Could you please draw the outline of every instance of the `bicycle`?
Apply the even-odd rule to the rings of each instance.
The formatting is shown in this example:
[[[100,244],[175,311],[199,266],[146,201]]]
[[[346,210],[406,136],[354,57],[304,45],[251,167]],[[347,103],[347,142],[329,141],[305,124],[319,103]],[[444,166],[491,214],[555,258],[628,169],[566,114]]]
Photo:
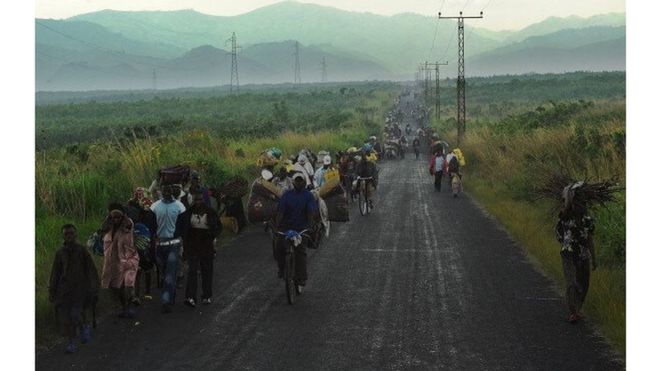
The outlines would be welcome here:
[[[295,297],[302,293],[302,286],[295,283],[295,249],[303,243],[303,237],[309,237],[306,233],[308,232],[308,228],[304,230],[300,232],[289,230],[286,232],[277,232],[277,234],[283,236],[286,240],[285,262],[283,276],[285,283],[285,289],[287,300],[290,305],[293,305],[295,301]]]
[[[372,201],[369,196],[369,188],[367,180],[372,180],[374,177],[357,177],[358,185],[358,205],[360,213],[362,216],[369,214],[373,208]]]

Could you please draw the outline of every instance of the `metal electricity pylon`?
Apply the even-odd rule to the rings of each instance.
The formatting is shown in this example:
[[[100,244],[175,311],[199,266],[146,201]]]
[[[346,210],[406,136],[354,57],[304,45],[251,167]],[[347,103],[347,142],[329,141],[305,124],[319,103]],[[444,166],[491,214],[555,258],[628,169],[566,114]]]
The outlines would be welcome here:
[[[225,42],[231,42],[231,55],[232,61],[231,68],[230,89],[230,93],[237,92],[239,91],[239,83],[238,70],[237,53],[239,48],[241,47],[237,45],[235,32],[233,32],[231,38]]]
[[[326,82],[327,80],[327,66],[325,57],[323,57],[321,62],[322,72],[321,80],[322,82]]]
[[[439,62],[430,62],[426,61],[421,67],[426,73],[425,86],[425,96],[430,94],[426,91],[430,91],[429,84],[431,77],[432,71],[435,71],[435,87],[434,96],[435,110],[436,118],[439,118],[440,112],[440,88],[439,67],[448,65],[448,62],[441,63]]]
[[[294,47],[295,51],[294,52],[295,59],[294,64],[294,84],[301,84],[301,80],[300,61],[299,44],[296,40]]]
[[[479,19],[483,18],[483,12],[480,12],[480,16],[464,16],[461,10],[458,16],[442,16],[440,12],[438,13],[439,19],[458,19],[458,66],[457,89],[457,127],[458,135],[457,142],[460,143],[464,136],[465,130],[466,113],[465,92],[466,87],[465,78],[464,48],[465,44],[464,35],[464,19]]]

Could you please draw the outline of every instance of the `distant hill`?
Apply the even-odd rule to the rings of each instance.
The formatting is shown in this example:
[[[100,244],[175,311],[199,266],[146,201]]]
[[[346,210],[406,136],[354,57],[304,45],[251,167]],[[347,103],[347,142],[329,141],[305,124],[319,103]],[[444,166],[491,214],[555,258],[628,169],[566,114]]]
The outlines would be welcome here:
[[[533,24],[525,28],[510,35],[505,41],[512,42],[521,41],[530,37],[553,33],[565,29],[576,29],[600,26],[618,27],[626,25],[626,21],[625,14],[619,13],[610,13],[606,14],[596,15],[585,18],[577,16],[571,16],[563,18],[555,17],[550,17],[538,23]]]
[[[105,50],[122,53],[156,57],[172,57],[182,54],[186,49],[157,40],[152,42],[143,41],[138,38],[127,38],[120,32],[114,32],[99,24],[83,21],[67,21],[43,19],[37,19],[35,25],[35,35],[36,43],[39,44],[79,51],[88,51],[93,50],[100,51]]]
[[[545,46],[531,47],[505,53],[493,52],[470,60],[469,67],[473,75],[492,75],[538,73],[560,73],[576,71],[624,71],[626,67],[625,49],[626,45],[625,37],[617,39],[599,42],[570,49],[554,48]]]
[[[232,32],[236,32],[239,43],[245,47],[253,44],[291,40],[297,40],[305,45],[327,44],[355,53],[363,53],[378,60],[372,60],[393,71],[410,73],[410,66],[430,57],[429,52],[437,28],[436,44],[439,50],[455,38],[456,28],[455,22],[441,22],[433,16],[425,16],[414,14],[401,14],[390,17],[366,13],[359,13],[311,4],[292,2],[281,2],[252,11],[248,13],[231,17],[211,16],[188,10],[169,12],[143,12],[103,11],[76,16],[68,20],[82,20],[96,23],[130,38],[147,42],[159,41],[187,49],[207,44],[223,49]],[[489,39],[474,33],[474,45],[469,52],[474,54],[499,46],[496,40]]]
[[[229,17],[207,15],[192,10],[131,12],[106,10],[77,16],[64,20],[36,19],[36,90],[83,89],[102,89],[120,85],[125,89],[152,89],[155,80],[157,88],[196,87],[229,84],[230,59],[228,39],[234,31],[242,48],[239,53],[239,79],[241,84],[293,82],[293,42],[301,43],[301,70],[303,83],[321,80],[321,58],[326,58],[329,81],[380,79],[412,79],[419,63],[428,60],[450,61],[450,65],[441,69],[442,76],[454,77],[456,69],[456,23],[411,13],[389,16],[352,12],[311,4],[283,2],[261,8],[245,14]],[[481,28],[466,27],[466,72],[468,76],[489,74],[496,70],[511,73],[589,70],[625,68],[625,14],[606,14],[586,18],[574,17],[560,18],[552,17],[518,31],[493,31]],[[605,44],[613,49],[603,50]]]

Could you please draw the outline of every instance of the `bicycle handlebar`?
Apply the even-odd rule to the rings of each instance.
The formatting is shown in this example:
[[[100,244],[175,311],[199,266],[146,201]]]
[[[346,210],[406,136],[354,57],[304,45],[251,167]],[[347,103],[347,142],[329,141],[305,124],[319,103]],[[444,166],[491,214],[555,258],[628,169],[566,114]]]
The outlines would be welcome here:
[[[305,230],[299,232],[291,230],[284,232],[276,231],[276,233],[283,236],[288,237],[289,233],[290,232],[294,232],[299,235],[301,236],[307,232],[309,231],[309,229],[305,229]]]

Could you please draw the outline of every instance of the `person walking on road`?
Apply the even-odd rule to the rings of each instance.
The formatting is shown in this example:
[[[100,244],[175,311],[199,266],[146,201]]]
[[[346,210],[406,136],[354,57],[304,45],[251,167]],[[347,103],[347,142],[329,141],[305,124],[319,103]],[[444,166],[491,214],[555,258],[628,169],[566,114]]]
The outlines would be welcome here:
[[[319,209],[312,193],[306,190],[306,184],[305,175],[297,171],[293,176],[294,189],[284,193],[279,202],[276,223],[277,229],[282,232],[292,230],[299,232],[310,228],[318,218]],[[305,286],[307,280],[306,249],[307,241],[297,247],[295,253],[295,271],[296,275],[295,280],[297,285]],[[278,238],[276,252],[276,257],[278,264],[278,277],[282,277],[284,270],[286,250],[286,240],[283,238]]]
[[[435,155],[431,157],[429,173],[434,176],[435,180],[434,184],[435,188],[435,191],[440,192],[441,190],[442,177],[444,172],[446,162],[442,151],[437,151]]]
[[[586,202],[580,195],[580,189],[585,182],[576,182],[563,189],[564,208],[559,215],[559,220],[555,228],[557,241],[561,244],[561,252],[563,271],[566,283],[566,299],[568,304],[569,314],[568,321],[574,323],[584,318],[581,309],[588,292],[591,272],[597,268],[593,236],[595,227],[593,219],[588,215]]]
[[[125,213],[124,207],[118,203],[110,203],[109,208],[109,217],[103,227],[103,269],[101,279],[101,287],[111,289],[121,306],[121,312],[117,315],[121,318],[133,318],[136,314],[131,306],[135,293],[135,281],[139,266],[139,255],[134,245],[133,234],[134,223]]]
[[[198,273],[201,272],[202,288],[201,303],[206,305],[212,303],[212,287],[214,252],[214,241],[220,231],[220,226],[217,214],[214,210],[205,204],[202,192],[193,194],[193,202],[191,208],[183,214],[183,222],[187,225],[184,239],[186,259],[188,263],[188,268],[185,304],[191,307],[196,307]]]
[[[171,186],[164,186],[162,190],[163,198],[155,202],[150,208],[156,216],[157,224],[157,261],[163,282],[161,295],[162,313],[170,313],[175,300],[176,288],[176,276],[178,267],[180,263],[180,250],[182,245],[181,234],[184,232],[178,217],[187,210],[184,205],[173,197],[173,190]]]
[[[412,144],[416,159],[419,159],[420,149],[420,141],[418,137],[417,137],[414,139]]]
[[[446,157],[446,161],[448,180],[449,186],[452,187],[452,182],[454,181],[453,177],[458,175],[460,180],[459,164],[458,157],[455,155],[453,150],[448,153]]]
[[[87,343],[91,338],[91,329],[84,312],[96,303],[98,297],[99,279],[98,273],[89,252],[76,240],[77,234],[76,226],[67,223],[61,229],[63,236],[63,244],[57,251],[54,259],[49,282],[49,300],[55,307],[56,317],[62,331],[67,340],[67,344],[65,348],[65,353],[74,353],[77,349],[75,343],[76,334],[79,328],[82,343]]]

